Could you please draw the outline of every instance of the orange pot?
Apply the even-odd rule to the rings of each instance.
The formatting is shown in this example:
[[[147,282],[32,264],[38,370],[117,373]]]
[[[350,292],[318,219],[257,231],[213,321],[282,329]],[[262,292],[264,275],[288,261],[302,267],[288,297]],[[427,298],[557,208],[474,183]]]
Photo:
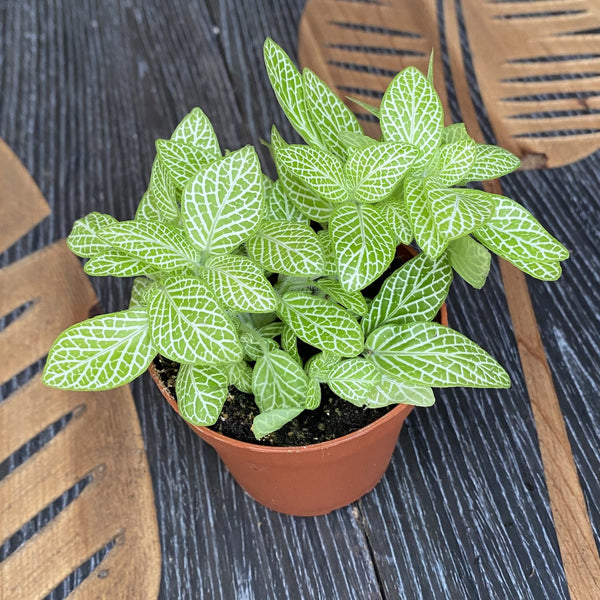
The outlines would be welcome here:
[[[306,446],[288,447],[273,447],[256,445],[226,437],[206,427],[189,426],[205,441],[213,446],[237,482],[252,498],[271,509],[294,516],[312,516],[326,514],[358,499],[376,486],[387,468],[403,423],[413,407],[409,405],[399,404],[389,412],[369,425],[348,435],[326,442]],[[173,409],[178,412],[176,400],[161,381],[153,363],[150,367],[150,374]],[[441,322],[447,326],[446,305],[441,309]]]

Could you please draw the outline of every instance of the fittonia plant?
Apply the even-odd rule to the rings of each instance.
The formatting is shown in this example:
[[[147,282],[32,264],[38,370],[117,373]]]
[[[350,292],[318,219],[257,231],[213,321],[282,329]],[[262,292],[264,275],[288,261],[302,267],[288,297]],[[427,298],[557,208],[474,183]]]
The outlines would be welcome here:
[[[477,289],[486,282],[491,249],[537,279],[556,279],[568,253],[524,208],[508,198],[465,187],[468,182],[494,178],[515,170],[520,161],[504,149],[474,143],[461,123],[444,127],[441,103],[429,79],[410,66],[393,78],[378,108],[367,107],[381,119],[381,140],[365,137],[357,118],[310,69],[300,74],[285,53],[269,39],[264,46],[267,71],[282,108],[307,145],[288,145],[273,128],[270,147],[280,178],[273,182],[262,173],[256,150],[249,146],[223,155],[208,117],[197,107],[178,125],[170,140],[159,140],[148,188],[132,221],[118,222],[111,216],[93,212],[76,222],[67,241],[73,253],[88,259],[84,269],[88,274],[135,277],[129,309],[76,323],[60,335],[50,352],[44,373],[44,383],[64,389],[101,390],[123,385],[141,374],[158,353],[181,364],[175,388],[182,417],[196,425],[215,424],[231,386],[254,394],[260,412],[253,422],[257,439],[320,404],[322,383],[353,405],[379,407],[399,402],[428,407],[434,402],[432,386],[508,387],[509,379],[502,367],[481,348],[458,332],[433,321],[447,295],[455,271]],[[380,279],[394,259],[396,245],[414,242],[422,251],[386,278],[373,299],[362,292]],[[300,354],[297,340],[313,350]]]

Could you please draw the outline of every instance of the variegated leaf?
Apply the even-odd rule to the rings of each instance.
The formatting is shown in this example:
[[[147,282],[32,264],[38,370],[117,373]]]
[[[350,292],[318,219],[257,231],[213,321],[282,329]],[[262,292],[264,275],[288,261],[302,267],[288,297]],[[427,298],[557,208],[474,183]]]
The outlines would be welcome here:
[[[348,99],[362,108],[366,111],[374,116],[379,119],[381,111],[380,108],[355,98],[347,96]]]
[[[256,403],[261,412],[284,408],[304,408],[306,403],[307,376],[302,367],[285,352],[281,350],[273,350],[260,357],[254,365],[252,386]]]
[[[188,422],[197,426],[209,426],[216,423],[224,405],[228,392],[228,377],[220,368],[186,364],[182,364],[179,369],[176,380],[176,392],[178,409],[182,417]]]
[[[43,382],[49,386],[64,389],[93,391],[111,389],[130,382],[144,372],[157,353],[157,349],[150,336],[147,311],[142,308],[132,308],[123,311],[97,316],[72,326],[61,333],[50,350],[43,374]]]
[[[214,161],[215,157],[208,151],[194,145],[182,141],[160,139],[156,141],[156,146],[158,157],[178,189],[183,188],[189,180],[207,165]]]
[[[348,203],[340,206],[336,209],[330,221],[330,235],[337,263],[337,269],[340,282],[346,290],[351,292],[361,290],[380,276],[390,264],[394,256],[396,245],[394,237],[389,230],[387,223],[374,207],[367,205],[355,203]]]
[[[325,83],[310,69],[304,69],[302,76],[307,107],[313,129],[318,135],[325,148],[341,157],[346,155],[345,147],[341,142],[339,137],[341,132],[349,132],[362,135],[362,129],[355,115]]]
[[[474,161],[469,170],[465,175],[464,181],[483,181],[497,178],[510,173],[519,168],[520,164],[520,160],[514,154],[498,146],[479,144],[476,147],[476,156]]]
[[[342,361],[329,372],[326,382],[332,391],[343,399],[357,406],[363,406],[368,405],[368,399],[373,393],[373,389],[380,379],[380,375],[377,369],[374,365],[363,358],[350,358],[350,359]]]
[[[314,378],[320,381],[325,382],[329,376],[329,372],[342,361],[342,357],[338,354],[325,351],[314,355],[306,362],[305,369],[309,376],[309,378]]]
[[[149,298],[148,310],[150,315],[152,336],[161,354],[170,359],[181,363],[209,365],[219,365],[237,362],[242,359],[242,348],[236,331],[232,323],[215,300],[211,292],[203,282],[194,277],[171,276],[161,280]]]
[[[449,144],[454,142],[465,141],[472,141],[471,137],[467,131],[464,123],[455,123],[457,124],[452,124],[443,128],[442,137],[442,144]]]
[[[285,327],[285,324],[279,321],[274,321],[272,322],[261,326],[258,330],[261,336],[265,337],[274,338],[282,335],[283,331]]]
[[[112,225],[118,221],[110,215],[96,212],[92,212],[81,218],[76,220],[71,231],[66,241],[69,248],[73,253],[80,257],[87,258],[110,249],[110,244],[98,236],[99,232]]]
[[[366,314],[368,309],[365,299],[360,291],[350,292],[345,290],[339,281],[326,278],[321,278],[315,282],[315,285],[334,300],[355,314],[361,316]]]
[[[258,227],[264,207],[264,194],[262,174],[258,157],[253,147],[248,146],[231,153],[221,160],[213,162],[189,181],[182,194],[182,208],[183,224],[189,236],[198,247],[210,254],[224,254],[232,251],[252,235]]]
[[[108,251],[91,257],[86,263],[84,267],[84,272],[89,275],[94,276],[102,276],[135,277],[145,275],[154,275],[160,272],[160,268],[154,265],[147,263],[141,259],[132,257],[122,252],[115,250],[108,250]]]
[[[264,216],[264,220],[274,220],[294,222],[309,224],[310,219],[301,209],[293,199],[294,195],[288,195],[281,179],[266,185],[266,210]]]
[[[339,203],[348,199],[348,193],[344,181],[343,162],[332,154],[306,145],[290,145],[276,152],[277,164],[281,166],[286,173],[299,180],[310,188],[323,199],[332,203]]]
[[[375,205],[380,214],[385,219],[389,229],[394,235],[396,244],[400,244],[409,245],[413,238],[413,235],[405,199],[402,194],[395,194],[389,199]]]
[[[554,280],[560,276],[561,270],[559,262],[568,258],[569,252],[562,244],[546,231],[544,227],[523,207],[511,199],[501,196],[495,196],[497,207],[493,218],[482,227],[473,232],[476,238],[492,251],[501,256],[525,272],[536,278],[544,280]]]
[[[149,295],[155,283],[154,281],[145,277],[137,277],[133,283],[130,300],[129,308],[140,307],[145,307],[148,301]]]
[[[292,328],[289,325],[285,324],[281,336],[281,345],[282,349],[286,351],[298,364],[302,365],[302,358],[301,358],[298,350],[297,337]]]
[[[377,329],[367,337],[366,348],[368,358],[380,369],[403,382],[425,386],[442,387],[467,386],[471,387],[500,388],[510,387],[510,380],[504,369],[483,349],[460,333],[436,323],[411,323],[402,325],[385,325]]]
[[[284,425],[296,418],[305,408],[280,408],[259,413],[253,420],[252,430],[257,440],[261,439],[267,435],[278,430]]]
[[[317,379],[313,377],[309,377],[308,380],[307,388],[306,409],[310,410],[314,410],[320,406],[322,397],[321,387],[320,383]]]
[[[382,143],[372,145],[352,153],[344,167],[344,172],[354,198],[359,201],[372,203],[384,200],[394,191],[417,157],[419,151],[413,146],[402,143]]]
[[[176,128],[171,137],[171,141],[184,142],[203,149],[207,155],[211,156],[216,159],[221,157],[221,152],[218,140],[211,123],[207,116],[200,108],[196,107],[189,113],[185,116]]]
[[[293,276],[315,276],[324,274],[323,250],[315,232],[307,225],[282,221],[269,221],[262,225],[258,233],[247,241],[246,245],[248,254],[268,271]]]
[[[441,141],[443,126],[443,111],[441,103],[435,89],[420,71],[413,67],[407,67],[396,75],[388,87],[382,99],[380,115],[380,123],[383,136],[386,141],[404,142],[416,146],[420,151],[420,155],[414,163],[415,168],[424,168],[430,160]]]
[[[413,385],[405,383],[380,371],[380,379],[378,383],[375,387],[374,393],[369,399],[367,406],[370,408],[376,408],[400,403],[422,407],[429,407],[435,403],[435,397],[432,389],[429,387]]]
[[[453,142],[443,145],[439,150],[436,160],[435,169],[428,175],[433,178],[439,187],[450,187],[466,180],[466,178],[470,171],[477,155],[477,145],[471,140]]]
[[[227,307],[240,312],[253,312],[258,313],[274,311],[277,303],[275,293],[271,285],[265,276],[263,270],[247,257],[234,255],[226,255],[224,256],[213,256],[206,265],[206,269],[202,272],[202,276],[214,293]]]
[[[348,131],[343,131],[339,133],[339,138],[344,147],[348,149],[361,149],[378,144],[378,141],[362,133],[355,133]]]
[[[362,320],[362,327],[366,335],[384,324],[401,324],[419,321],[430,321],[435,317],[446,298],[453,278],[452,270],[445,256],[435,259],[430,259],[426,254],[421,253],[404,264],[385,280],[379,292],[372,302],[370,306],[368,315]]]
[[[491,256],[488,250],[469,236],[464,237],[451,241],[448,246],[447,253],[448,258],[453,269],[466,281],[472,286],[477,289],[481,289],[484,285],[490,269],[491,260]]]
[[[266,38],[264,45],[264,60],[267,73],[273,89],[280,105],[295,130],[304,138],[307,143],[319,143],[319,139],[314,132],[309,119],[306,103],[302,77],[298,70],[286,53],[272,39]]]
[[[242,344],[245,356],[252,360],[256,361],[265,354],[271,351],[278,350],[279,346],[275,340],[255,334],[257,332],[250,332],[246,330],[241,333],[240,340]]]
[[[170,271],[184,269],[194,265],[198,258],[198,253],[192,245],[180,231],[163,223],[151,221],[124,221],[108,227],[101,232],[102,238],[116,250],[143,261],[164,271]]]
[[[327,230],[318,230],[317,236],[322,248],[324,262],[325,266],[324,270],[324,274],[337,276],[337,263],[331,239]]]
[[[495,208],[495,196],[480,190],[459,188],[448,188],[442,189],[426,187],[426,192],[435,224],[441,235],[449,240],[458,238],[471,232],[480,227],[491,218]]]
[[[249,364],[245,361],[241,361],[234,364],[229,368],[228,377],[229,384],[235,386],[240,392],[251,394],[253,393],[252,386],[252,379],[253,371]]]
[[[164,220],[155,202],[153,195],[147,190],[142,197],[136,209],[134,220],[160,221],[164,221]]]
[[[283,295],[278,308],[278,313],[280,317],[294,332],[297,337],[317,348],[343,356],[355,356],[363,350],[363,334],[358,322],[349,313],[339,306],[323,298],[300,292],[291,292]]]
[[[147,194],[143,200],[147,203],[151,204],[154,210],[159,216],[159,220],[169,223],[177,222],[179,218],[179,210],[176,197],[177,191],[174,183],[171,177],[163,165],[158,155],[154,161],[151,174],[149,186]],[[139,206],[136,212],[136,219],[141,218],[141,210]]]

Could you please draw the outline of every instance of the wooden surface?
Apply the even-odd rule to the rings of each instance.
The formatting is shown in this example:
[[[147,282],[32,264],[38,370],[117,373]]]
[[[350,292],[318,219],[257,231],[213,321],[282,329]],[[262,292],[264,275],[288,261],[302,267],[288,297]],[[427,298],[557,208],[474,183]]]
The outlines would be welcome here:
[[[556,535],[535,428],[498,267],[494,264],[489,282],[480,293],[457,281],[450,297],[450,323],[480,343],[504,364],[514,378],[511,391],[444,390],[433,408],[415,410],[407,421],[385,479],[375,491],[351,507],[314,519],[286,517],[259,507],[239,490],[213,453],[178,420],[146,376],[132,386],[152,474],[162,550],[161,599],[363,599],[568,599],[569,594]],[[73,220],[91,210],[110,212],[122,219],[131,217],[149,176],[155,138],[166,136],[192,106],[201,105],[211,117],[225,147],[235,148],[267,138],[272,121],[291,139],[291,130],[275,103],[261,63],[262,39],[268,34],[295,55],[302,0],[145,1],[87,0],[80,2],[0,3],[0,133],[28,168],[52,207],[52,215],[0,256],[4,266],[67,235]],[[598,351],[600,157],[597,153],[559,170],[520,172],[504,179],[504,192],[525,204],[573,252],[560,282],[550,284],[527,280],[586,502],[596,545],[600,538],[600,425]],[[127,281],[101,279],[91,281],[107,311],[124,307],[130,290]],[[76,576],[52,597],[57,598],[77,583]],[[1,388],[5,398],[16,384],[10,381]],[[450,85],[447,98],[451,108],[456,106]],[[472,82],[473,64],[467,64],[466,74]],[[335,0],[343,8],[357,3]],[[483,104],[475,98],[479,115]]]

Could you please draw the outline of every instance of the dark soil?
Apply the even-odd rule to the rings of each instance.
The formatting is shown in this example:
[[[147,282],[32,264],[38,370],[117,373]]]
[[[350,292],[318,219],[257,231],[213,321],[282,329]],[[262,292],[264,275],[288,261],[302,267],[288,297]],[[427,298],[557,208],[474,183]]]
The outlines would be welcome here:
[[[361,408],[343,400],[331,392],[327,386],[322,384],[322,403],[316,410],[306,410],[279,430],[257,441],[251,430],[253,418],[259,412],[252,395],[244,393],[232,386],[218,421],[210,429],[234,439],[259,445],[272,446],[303,446],[331,440],[353,432],[368,425],[391,410],[395,405],[377,409]],[[179,365],[159,355],[154,361],[161,378],[175,398],[175,383]]]

